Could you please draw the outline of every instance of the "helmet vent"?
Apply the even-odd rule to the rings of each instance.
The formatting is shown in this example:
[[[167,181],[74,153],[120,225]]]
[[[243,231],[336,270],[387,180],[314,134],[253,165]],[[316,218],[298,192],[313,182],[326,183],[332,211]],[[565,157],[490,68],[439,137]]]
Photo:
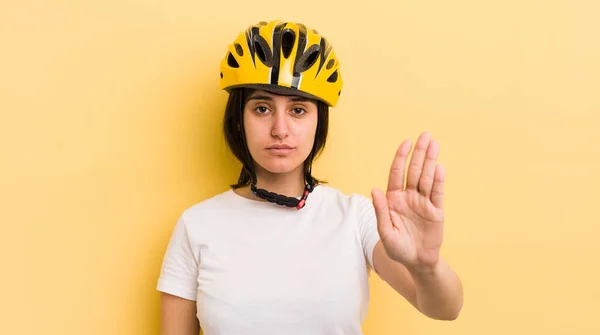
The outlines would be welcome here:
[[[295,39],[295,35],[294,31],[290,29],[285,29],[287,30],[284,30],[281,37],[281,41],[283,56],[287,59],[290,55],[294,45]]]
[[[229,53],[227,61],[229,66],[235,68],[239,68],[239,65],[237,61],[233,55],[232,53]]]
[[[296,64],[296,72],[301,73],[312,67],[316,61],[319,55],[320,46],[315,44],[309,47],[306,51],[300,58]]]
[[[327,68],[328,70],[332,68],[334,66],[335,62],[335,60],[334,59],[330,59],[327,64],[326,66],[326,70]]]
[[[238,43],[235,43],[235,47],[236,51],[239,56],[243,56],[243,50],[242,46]]]
[[[335,83],[338,79],[338,70],[334,71],[336,72],[333,72],[327,80],[328,82]]]
[[[262,63],[269,67],[273,66],[272,65],[272,53],[268,44],[265,39],[261,36],[259,35],[255,35],[254,38],[254,46],[256,53],[257,57],[259,58]]]

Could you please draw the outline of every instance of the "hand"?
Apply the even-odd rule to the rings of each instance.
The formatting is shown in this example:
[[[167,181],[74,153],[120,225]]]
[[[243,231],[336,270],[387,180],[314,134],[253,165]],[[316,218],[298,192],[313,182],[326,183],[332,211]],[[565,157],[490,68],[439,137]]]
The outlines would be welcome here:
[[[434,267],[440,258],[439,253],[443,237],[443,223],[444,219],[443,202],[443,191],[445,175],[445,170],[442,165],[437,164],[439,145],[437,141],[431,140],[429,132],[423,132],[418,139],[408,167],[406,188],[404,184],[406,161],[412,145],[410,140],[405,140],[398,149],[391,167],[386,195],[378,189],[372,190],[372,196],[377,218],[378,231],[387,254],[390,258],[401,263],[410,268]]]

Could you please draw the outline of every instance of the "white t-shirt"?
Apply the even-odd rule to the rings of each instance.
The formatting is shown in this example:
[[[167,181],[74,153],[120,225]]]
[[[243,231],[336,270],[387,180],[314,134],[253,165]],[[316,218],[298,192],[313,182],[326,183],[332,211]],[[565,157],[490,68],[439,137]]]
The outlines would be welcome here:
[[[204,335],[241,335],[246,334],[275,335],[362,334],[362,324],[366,315],[369,299],[368,274],[372,268],[372,251],[379,238],[372,201],[359,194],[346,195],[328,185],[318,185],[309,196],[305,207],[300,210],[245,198],[229,190],[197,204],[184,211],[175,227],[164,258],[157,287],[159,291],[196,301],[198,318]]]

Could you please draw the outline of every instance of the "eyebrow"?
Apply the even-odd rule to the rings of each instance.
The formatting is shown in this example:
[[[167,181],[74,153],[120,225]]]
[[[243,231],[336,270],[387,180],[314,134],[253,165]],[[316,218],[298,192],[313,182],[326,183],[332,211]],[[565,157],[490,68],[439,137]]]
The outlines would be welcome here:
[[[264,100],[273,101],[273,100],[272,96],[266,95],[262,95],[258,94],[260,95],[255,95],[250,97],[248,100],[248,101],[253,100]],[[291,99],[290,100],[294,102],[308,102],[313,101],[310,99],[305,97],[299,96],[293,96],[289,98]]]
[[[263,95],[255,95],[248,98],[248,101],[253,100],[267,100],[271,101],[273,100],[271,96]]]

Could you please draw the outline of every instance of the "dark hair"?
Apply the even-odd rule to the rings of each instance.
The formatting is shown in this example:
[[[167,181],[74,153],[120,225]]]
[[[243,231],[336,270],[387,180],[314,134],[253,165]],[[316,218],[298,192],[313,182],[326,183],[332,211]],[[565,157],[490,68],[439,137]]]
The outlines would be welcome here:
[[[254,90],[249,88],[234,88],[229,93],[229,97],[226,105],[223,123],[223,130],[226,142],[228,146],[237,159],[242,163],[242,168],[237,183],[230,185],[233,189],[249,185],[255,175],[254,163],[245,140],[245,134],[243,122],[243,113],[248,99]],[[317,179],[312,176],[312,163],[318,157],[325,147],[328,132],[329,114],[329,106],[324,102],[317,100],[313,100],[318,109],[318,120],[313,147],[309,155],[304,163],[304,172],[306,181],[312,179],[316,184],[325,182]]]

